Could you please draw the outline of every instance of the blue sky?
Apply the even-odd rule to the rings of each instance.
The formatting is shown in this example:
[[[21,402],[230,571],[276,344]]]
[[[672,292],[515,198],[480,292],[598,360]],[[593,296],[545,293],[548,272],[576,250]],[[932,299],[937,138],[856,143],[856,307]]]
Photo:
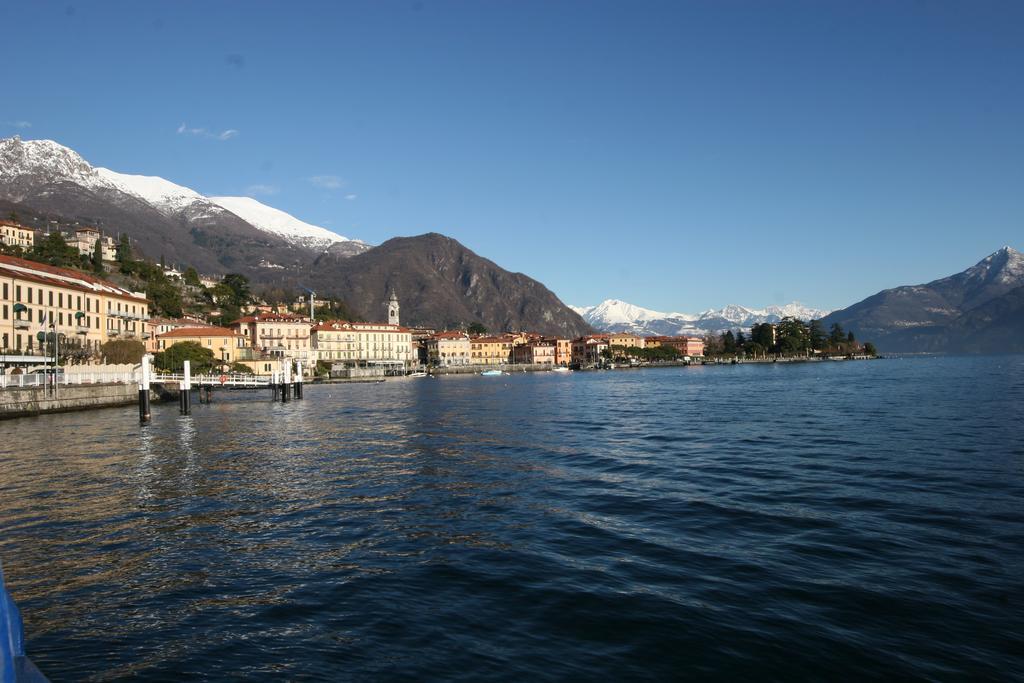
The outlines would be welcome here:
[[[1005,244],[1024,249],[1024,4],[1017,2],[434,2],[7,2],[0,5],[4,39],[0,135],[55,139],[96,164],[122,172],[159,175],[207,194],[247,194],[341,234],[377,243],[394,236],[442,231],[504,267],[539,278],[568,303],[587,305],[615,297],[654,309],[693,312],[730,303],[760,306],[797,299],[820,307],[840,308],[886,287],[925,281],[961,270]]]

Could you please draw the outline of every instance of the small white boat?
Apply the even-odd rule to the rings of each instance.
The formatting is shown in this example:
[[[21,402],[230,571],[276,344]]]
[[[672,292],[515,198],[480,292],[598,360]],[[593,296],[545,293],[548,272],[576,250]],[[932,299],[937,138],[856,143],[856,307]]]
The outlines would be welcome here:
[[[551,370],[552,372],[561,373],[568,373],[572,371],[569,368],[565,367],[556,367]]]
[[[429,375],[425,372],[414,372],[409,375],[409,377],[417,378],[426,377]]]
[[[500,370],[487,370],[480,372],[481,376],[501,376],[506,373],[504,373]]]

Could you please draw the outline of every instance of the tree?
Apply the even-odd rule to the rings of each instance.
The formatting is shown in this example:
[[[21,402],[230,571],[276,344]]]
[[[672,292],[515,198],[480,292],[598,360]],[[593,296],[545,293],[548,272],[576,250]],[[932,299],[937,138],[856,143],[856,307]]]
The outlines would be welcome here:
[[[100,352],[104,363],[113,364],[137,364],[141,362],[142,357],[146,351],[145,346],[142,342],[135,340],[111,340],[101,345]]]
[[[735,337],[732,331],[729,330],[721,335],[722,349],[723,354],[728,355],[732,355],[736,353],[736,342]]]
[[[873,343],[869,342],[864,342],[864,353],[869,356],[877,356],[877,350]]]
[[[747,340],[742,330],[738,330],[736,334],[735,342],[738,349],[742,349],[746,344]]]
[[[146,292],[147,297],[153,302],[155,311],[158,314],[174,318],[180,317],[183,313],[182,301],[179,289],[165,277],[151,279],[148,283],[147,281]]]
[[[847,337],[847,342],[850,344],[854,344],[856,340],[855,341],[855,336],[852,330],[848,332]]]
[[[826,339],[822,325],[820,320],[816,319],[810,321],[809,334],[809,340],[811,348],[815,350],[821,350],[825,348]]]
[[[129,238],[127,234],[121,234],[119,240],[116,252],[116,261],[123,266],[130,264],[133,259],[132,255],[132,251]]]
[[[782,353],[792,355],[804,353],[810,348],[809,339],[809,330],[803,322],[793,317],[784,317],[776,326],[776,338],[779,349]]]
[[[191,363],[191,372],[195,374],[205,374],[220,366],[212,351],[196,342],[187,341],[174,344],[168,347],[165,351],[159,352],[154,356],[154,364],[157,369],[169,372],[182,372],[184,367],[184,361],[188,359]]]
[[[839,323],[832,323],[829,340],[833,344],[839,344],[843,342],[845,337],[843,329]]]
[[[98,238],[95,243],[94,246],[91,260],[93,272],[99,275],[103,275],[105,272],[102,255],[102,241]]]
[[[479,322],[472,322],[467,328],[467,332],[470,334],[486,334],[488,330],[486,326]]]
[[[29,254],[29,259],[60,267],[79,266],[81,261],[78,249],[67,244],[62,233],[54,232],[47,235],[33,247]]]
[[[185,271],[183,275],[184,281],[186,285],[197,287],[201,287],[202,285],[198,273],[195,268],[190,266]]]
[[[242,363],[238,362],[233,362],[230,367],[230,372],[240,374],[254,374],[254,373],[251,367]]]
[[[251,301],[251,293],[248,279],[243,275],[235,273],[229,273],[222,278],[222,282],[230,291],[231,303],[239,307],[246,305]]]
[[[751,342],[759,345],[764,352],[772,349],[774,345],[774,336],[773,325],[769,323],[754,324],[751,329]]]

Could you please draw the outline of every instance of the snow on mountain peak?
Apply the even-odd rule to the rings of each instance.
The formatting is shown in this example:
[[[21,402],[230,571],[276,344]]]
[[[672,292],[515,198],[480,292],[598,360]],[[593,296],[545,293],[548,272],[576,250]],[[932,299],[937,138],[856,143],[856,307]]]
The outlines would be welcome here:
[[[161,208],[172,210],[180,209],[190,205],[195,202],[202,202],[206,200],[204,196],[188,188],[156,176],[133,175],[119,173],[98,166],[95,170],[98,177],[123,191],[138,197]]]
[[[239,197],[221,196],[208,198],[213,202],[243,219],[259,229],[279,235],[290,241],[298,241],[309,247],[323,249],[337,242],[352,241],[327,229],[307,223],[283,211],[266,205],[250,197]]]
[[[829,312],[812,308],[796,302],[780,306],[770,306],[760,310],[748,308],[733,304],[720,309],[709,309],[698,315],[679,313],[663,313],[639,307],[619,300],[609,299],[596,306],[586,307],[572,307],[590,325],[601,330],[613,332],[625,331],[647,335],[699,335],[718,332],[728,329],[745,328],[757,323],[776,322],[784,317],[790,316],[805,320],[821,318]]]
[[[38,175],[73,178],[79,181],[92,180],[95,175],[93,168],[76,152],[51,140],[22,140],[19,135],[11,138],[0,139],[0,177],[12,178],[23,175]]]

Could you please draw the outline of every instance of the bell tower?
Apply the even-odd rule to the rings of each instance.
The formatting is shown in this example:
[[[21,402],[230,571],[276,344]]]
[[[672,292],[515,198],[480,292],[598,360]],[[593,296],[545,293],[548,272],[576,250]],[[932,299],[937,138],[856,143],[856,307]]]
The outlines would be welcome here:
[[[393,288],[391,294],[388,304],[388,324],[399,326],[400,324],[400,317],[399,313],[400,309],[398,298]]]

